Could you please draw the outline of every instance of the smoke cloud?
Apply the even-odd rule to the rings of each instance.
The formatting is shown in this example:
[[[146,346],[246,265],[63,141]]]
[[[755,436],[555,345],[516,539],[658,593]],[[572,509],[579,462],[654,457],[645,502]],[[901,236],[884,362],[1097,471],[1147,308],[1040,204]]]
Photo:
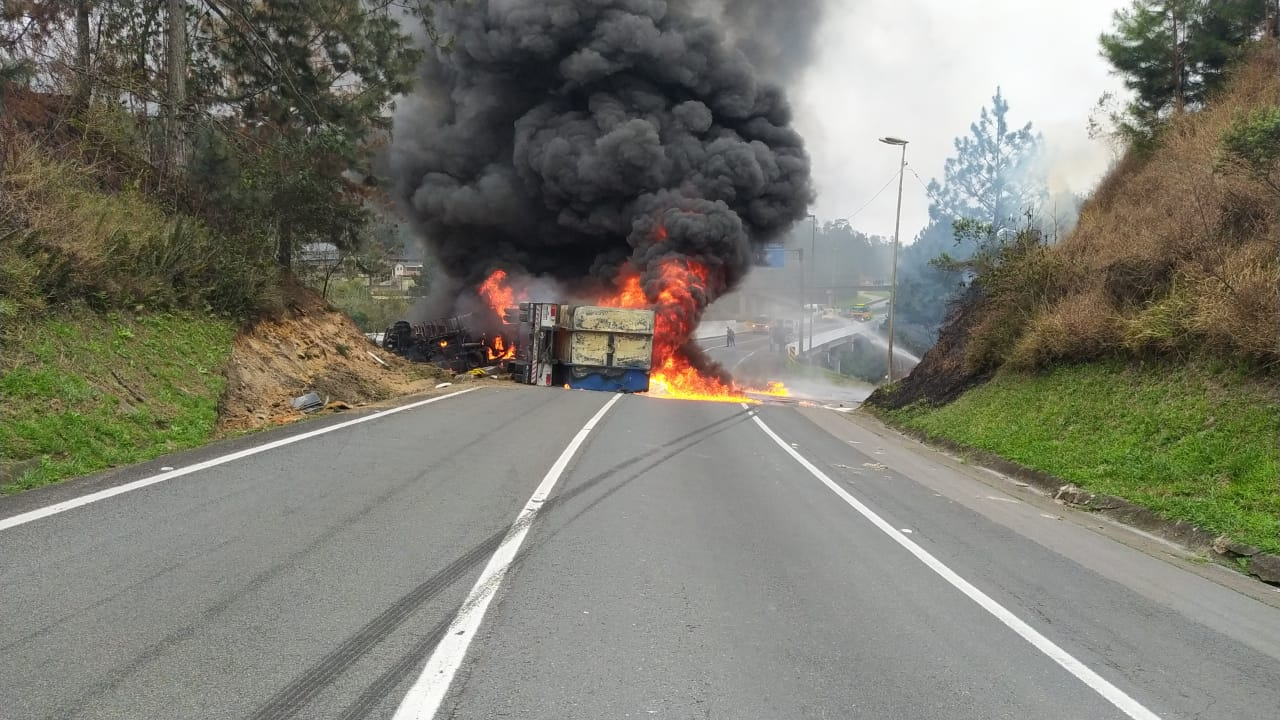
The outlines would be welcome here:
[[[743,53],[757,70],[760,76],[774,82],[784,84],[796,81],[800,73],[810,64],[814,53],[815,31],[824,16],[825,0],[687,0],[696,13],[714,18],[726,31],[726,37],[733,47]]]
[[[397,190],[435,257],[451,277],[472,288],[495,268],[553,283],[580,297],[611,290],[622,272],[638,273],[649,299],[656,299],[672,280],[661,268],[673,260],[706,268],[706,280],[694,289],[693,316],[740,282],[750,268],[754,247],[779,237],[804,216],[813,197],[809,159],[783,91],[761,77],[786,77],[808,56],[803,23],[815,21],[819,2],[781,3],[747,0],[474,0],[440,6],[435,19],[441,33],[455,40],[450,50],[435,52],[424,68],[422,90],[399,104],[390,162]],[[781,35],[747,33],[751,23],[776,23]],[[788,20],[798,6],[807,20]],[[719,14],[698,13],[710,1]]]

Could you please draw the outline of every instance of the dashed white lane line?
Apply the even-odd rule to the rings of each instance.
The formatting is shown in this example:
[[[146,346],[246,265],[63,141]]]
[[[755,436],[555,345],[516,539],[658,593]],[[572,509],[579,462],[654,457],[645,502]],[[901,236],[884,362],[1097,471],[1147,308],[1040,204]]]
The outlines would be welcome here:
[[[547,473],[513,523],[466,598],[442,639],[428,660],[421,674],[402,701],[392,720],[429,720],[436,715],[494,596],[511,564],[514,560],[538,512],[572,459],[603,416],[623,397],[619,394],[612,397],[578,432]]]
[[[754,422],[780,447],[833,492],[879,529],[949,583],[1036,648],[1134,720],[1160,720],[1159,716],[1108,681],[956,573],[882,518],[829,477],[778,435],[744,404]]]
[[[344,422],[256,446],[177,469],[167,468],[159,474],[6,518],[0,520],[0,531],[15,527],[116,496],[264,452],[398,413],[408,411],[474,391],[480,388],[470,388],[464,390],[375,413]]]
[[[760,351],[752,351],[745,356],[739,360],[733,365],[732,370],[735,370],[743,364],[747,360],[759,352]]]

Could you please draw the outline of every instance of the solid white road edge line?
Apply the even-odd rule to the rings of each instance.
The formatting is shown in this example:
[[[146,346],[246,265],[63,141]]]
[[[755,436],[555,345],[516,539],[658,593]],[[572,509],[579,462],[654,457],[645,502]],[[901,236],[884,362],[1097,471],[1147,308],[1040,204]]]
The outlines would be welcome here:
[[[1159,716],[1102,677],[956,573],[882,518],[840,486],[770,429],[755,413],[751,418],[774,442],[854,509],[937,574],[1036,648],[1099,694],[1128,716],[1137,720],[1160,720]],[[743,404],[744,409],[751,410],[750,406]]]
[[[570,442],[547,473],[513,523],[461,606],[450,626],[428,660],[421,674],[402,701],[392,720],[430,720],[437,713],[493,598],[511,564],[514,560],[538,512],[570,462],[599,421],[623,395],[619,394],[610,399],[583,427]]]
[[[292,436],[159,474],[6,518],[0,520],[0,531],[15,527],[139,489],[257,454],[384,417],[417,408],[478,390],[478,387],[464,390],[375,413],[312,431]]]

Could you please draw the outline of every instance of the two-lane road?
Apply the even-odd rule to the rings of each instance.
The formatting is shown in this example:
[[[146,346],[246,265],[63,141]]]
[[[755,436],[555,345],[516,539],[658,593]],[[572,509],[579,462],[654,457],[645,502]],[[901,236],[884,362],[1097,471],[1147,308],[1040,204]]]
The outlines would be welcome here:
[[[1154,558],[1017,489],[992,487],[941,457],[828,412],[782,405],[750,408],[509,386],[493,386],[267,449],[48,516],[30,515],[31,499],[0,501],[0,718],[391,718],[416,712],[456,718],[1261,718],[1280,707],[1280,603],[1225,573]]]

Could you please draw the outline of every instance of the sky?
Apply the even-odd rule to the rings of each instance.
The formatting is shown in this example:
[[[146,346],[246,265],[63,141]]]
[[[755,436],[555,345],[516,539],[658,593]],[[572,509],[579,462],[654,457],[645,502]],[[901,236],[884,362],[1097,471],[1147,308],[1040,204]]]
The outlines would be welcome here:
[[[898,186],[893,180],[902,151],[876,140],[886,135],[907,139],[907,172],[903,187],[901,240],[908,244],[927,222],[928,197],[910,169],[925,183],[942,175],[944,161],[954,153],[954,138],[966,133],[999,86],[1010,105],[1009,119],[1015,127],[1030,121],[1044,135],[1052,163],[1051,190],[1089,191],[1108,167],[1112,154],[1104,143],[1087,138],[1088,116],[1103,91],[1125,92],[1099,54],[1098,35],[1111,29],[1113,11],[1130,4],[1125,0],[1073,0],[1064,3],[1017,0],[831,0],[817,38],[817,57],[790,92],[798,126],[809,148],[818,196],[814,209],[820,223],[844,217],[864,233],[892,237]]]

